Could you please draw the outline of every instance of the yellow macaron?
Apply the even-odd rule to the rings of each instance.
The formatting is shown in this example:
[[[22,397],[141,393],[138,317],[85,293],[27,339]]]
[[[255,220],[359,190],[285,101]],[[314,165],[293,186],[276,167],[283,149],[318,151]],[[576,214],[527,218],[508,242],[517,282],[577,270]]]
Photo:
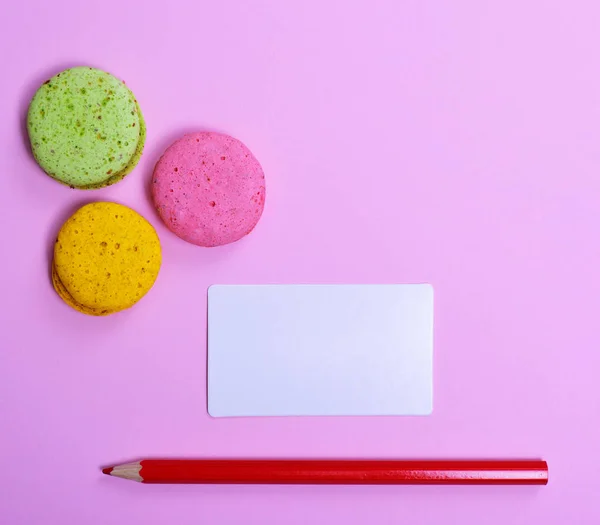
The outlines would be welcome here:
[[[126,206],[109,202],[96,202],[84,206],[75,212],[61,227],[55,244],[52,271],[52,282],[57,293],[67,304],[76,310],[89,315],[108,315],[131,307],[149,291],[157,278],[161,264],[161,248],[159,239],[152,225],[142,216]]]

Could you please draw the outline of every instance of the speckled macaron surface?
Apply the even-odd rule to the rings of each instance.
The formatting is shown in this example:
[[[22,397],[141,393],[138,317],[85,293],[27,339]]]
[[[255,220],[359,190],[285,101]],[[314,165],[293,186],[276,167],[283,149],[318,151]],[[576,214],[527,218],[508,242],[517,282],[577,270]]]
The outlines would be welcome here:
[[[250,150],[240,141],[230,136],[212,132],[200,132],[186,135],[171,145],[157,163],[152,180],[152,194],[156,209],[167,227],[182,239],[199,246],[212,247],[235,242],[251,232],[258,222],[263,211],[265,199],[265,178],[262,168]]]
[[[133,94],[123,82],[106,72],[88,67],[76,67],[61,72],[44,83],[38,90],[31,101],[28,113],[27,124],[32,150],[36,161],[47,174],[59,181],[74,188],[89,189],[107,186],[120,180],[135,167],[141,155],[145,139],[145,124],[138,104]]]
[[[52,281],[57,294],[72,308],[89,315],[107,315],[131,307],[148,292],[156,280],[161,264],[161,248],[159,239],[152,225],[138,213],[125,206],[109,202],[99,202],[86,205],[79,209],[61,227],[55,244],[52,271]]]

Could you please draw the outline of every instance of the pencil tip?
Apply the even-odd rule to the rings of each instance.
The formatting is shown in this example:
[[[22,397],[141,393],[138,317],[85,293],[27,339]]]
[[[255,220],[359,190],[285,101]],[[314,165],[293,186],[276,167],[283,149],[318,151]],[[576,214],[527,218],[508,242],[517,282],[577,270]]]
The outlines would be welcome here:
[[[113,469],[112,467],[102,468],[102,472],[107,475],[111,475],[111,473]]]

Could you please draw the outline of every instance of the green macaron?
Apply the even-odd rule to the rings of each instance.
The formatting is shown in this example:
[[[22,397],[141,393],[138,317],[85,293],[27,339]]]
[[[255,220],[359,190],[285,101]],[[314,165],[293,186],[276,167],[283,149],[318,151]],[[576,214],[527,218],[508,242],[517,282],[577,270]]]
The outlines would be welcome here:
[[[145,124],[138,104],[134,96],[124,83],[108,73],[97,69],[86,67],[77,67],[63,71],[45,82],[38,90],[30,103],[27,120],[28,131],[34,156],[37,162],[46,173],[58,181],[74,188],[89,189],[104,187],[119,181],[134,168],[141,156],[146,136]]]

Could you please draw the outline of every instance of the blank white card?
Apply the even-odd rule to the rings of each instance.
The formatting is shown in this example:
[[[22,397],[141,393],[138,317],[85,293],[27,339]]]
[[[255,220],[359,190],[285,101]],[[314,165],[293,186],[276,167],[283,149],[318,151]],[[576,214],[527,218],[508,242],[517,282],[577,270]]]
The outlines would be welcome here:
[[[209,289],[208,318],[208,411],[214,417],[239,416],[429,415],[432,411],[433,325],[433,288],[426,284],[396,285],[216,285]]]

